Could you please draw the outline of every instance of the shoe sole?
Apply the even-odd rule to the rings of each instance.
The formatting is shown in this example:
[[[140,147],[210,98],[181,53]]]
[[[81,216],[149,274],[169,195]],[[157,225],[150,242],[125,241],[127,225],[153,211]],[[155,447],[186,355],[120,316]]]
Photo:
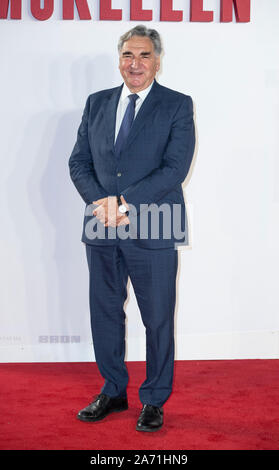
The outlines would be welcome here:
[[[154,432],[159,430],[161,429],[163,425],[161,425],[155,428],[143,427],[138,427],[137,425],[136,430],[139,431],[150,432]]]
[[[127,407],[129,406],[118,409],[113,409],[109,410],[106,414],[100,417],[96,418],[87,418],[77,415],[77,419],[78,419],[84,422],[93,422],[100,421],[107,417],[110,414],[114,412],[118,412],[125,411],[129,408]]]

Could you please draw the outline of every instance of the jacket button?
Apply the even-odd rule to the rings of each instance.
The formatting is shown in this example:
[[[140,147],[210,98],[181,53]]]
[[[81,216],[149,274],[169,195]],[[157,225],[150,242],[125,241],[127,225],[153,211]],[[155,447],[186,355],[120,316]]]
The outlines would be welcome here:
[[[122,174],[123,173],[119,172],[117,174],[118,177],[122,176]]]

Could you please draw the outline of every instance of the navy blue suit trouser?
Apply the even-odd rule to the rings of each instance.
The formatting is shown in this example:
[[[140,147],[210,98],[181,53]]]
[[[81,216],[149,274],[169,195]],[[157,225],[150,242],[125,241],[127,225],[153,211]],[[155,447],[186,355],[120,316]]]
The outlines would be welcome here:
[[[117,245],[109,246],[86,245],[86,251],[89,270],[89,295],[92,333],[95,356],[99,370],[105,381],[101,392],[113,397],[120,396],[125,396],[129,377],[124,360],[125,354],[125,320],[124,303],[127,297],[127,281],[129,276],[131,280],[146,332],[146,380],[140,385],[139,396],[141,403],[160,407],[165,403],[172,391],[174,360],[174,315],[176,296],[177,252],[174,248],[158,249],[147,249],[138,247],[132,239],[118,240]]]

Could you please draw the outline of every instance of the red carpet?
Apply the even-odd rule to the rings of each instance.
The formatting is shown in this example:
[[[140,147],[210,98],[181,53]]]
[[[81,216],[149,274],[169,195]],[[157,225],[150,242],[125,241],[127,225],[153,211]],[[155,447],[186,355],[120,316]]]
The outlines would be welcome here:
[[[78,410],[86,406],[94,395],[98,394],[103,382],[95,363],[48,363],[0,364],[0,449],[22,450],[65,449],[95,450],[116,449],[122,450],[161,449],[175,450],[208,449],[251,449],[279,449],[279,360],[221,360],[217,361],[176,361],[174,391],[164,407],[165,415],[165,423],[162,429],[155,433],[140,433],[134,430],[141,406],[138,396],[138,388],[145,377],[145,362],[127,362],[130,378],[128,390],[129,410],[119,413],[113,413],[98,423],[86,423],[78,421],[75,416]]]

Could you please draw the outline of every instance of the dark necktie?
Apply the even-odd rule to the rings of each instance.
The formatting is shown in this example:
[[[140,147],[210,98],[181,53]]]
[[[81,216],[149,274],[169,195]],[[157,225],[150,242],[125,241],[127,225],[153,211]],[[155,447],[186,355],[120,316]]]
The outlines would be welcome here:
[[[127,138],[133,122],[135,113],[135,103],[138,98],[138,94],[132,94],[128,96],[129,99],[129,103],[125,112],[117,137],[115,144],[115,151],[118,156],[119,156],[122,148]]]

